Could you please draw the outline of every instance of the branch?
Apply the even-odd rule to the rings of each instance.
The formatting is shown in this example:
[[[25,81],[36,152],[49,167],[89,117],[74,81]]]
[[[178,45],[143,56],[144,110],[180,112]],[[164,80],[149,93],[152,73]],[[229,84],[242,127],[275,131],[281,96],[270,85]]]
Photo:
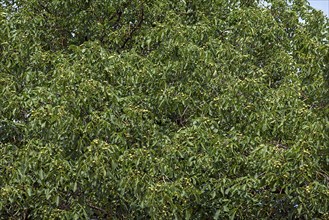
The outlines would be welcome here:
[[[128,35],[128,36],[125,40],[122,46],[121,45],[121,49],[125,49],[124,48],[128,42],[128,41],[132,39],[134,32],[138,30],[141,26],[144,20],[144,2],[142,2],[141,7],[140,13],[139,20],[138,24],[132,29]]]
[[[108,212],[105,210],[99,207],[93,205],[89,203],[87,205],[91,208],[102,212],[107,215],[108,215]]]

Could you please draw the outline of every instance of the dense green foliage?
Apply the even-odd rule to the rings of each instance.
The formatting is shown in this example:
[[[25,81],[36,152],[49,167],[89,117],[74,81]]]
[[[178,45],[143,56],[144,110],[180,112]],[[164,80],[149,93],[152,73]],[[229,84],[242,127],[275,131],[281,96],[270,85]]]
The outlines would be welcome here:
[[[249,0],[70,0],[0,0],[0,219],[237,219],[329,218],[329,73],[328,18],[308,5],[307,0],[269,0],[265,2]]]

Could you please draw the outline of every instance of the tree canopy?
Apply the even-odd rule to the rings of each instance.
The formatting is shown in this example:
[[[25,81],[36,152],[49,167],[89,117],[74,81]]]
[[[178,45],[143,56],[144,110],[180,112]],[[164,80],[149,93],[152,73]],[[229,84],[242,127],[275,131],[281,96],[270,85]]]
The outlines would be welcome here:
[[[310,6],[307,0],[55,0],[0,0],[0,219],[255,219],[259,218],[278,219],[325,219],[329,217],[329,47],[328,18]]]

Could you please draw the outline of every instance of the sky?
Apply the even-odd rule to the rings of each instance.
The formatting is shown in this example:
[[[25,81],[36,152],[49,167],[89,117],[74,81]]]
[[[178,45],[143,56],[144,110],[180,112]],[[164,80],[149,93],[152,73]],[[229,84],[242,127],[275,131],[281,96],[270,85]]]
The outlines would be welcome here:
[[[315,9],[322,10],[327,17],[329,17],[329,0],[309,0],[311,6],[315,8]]]

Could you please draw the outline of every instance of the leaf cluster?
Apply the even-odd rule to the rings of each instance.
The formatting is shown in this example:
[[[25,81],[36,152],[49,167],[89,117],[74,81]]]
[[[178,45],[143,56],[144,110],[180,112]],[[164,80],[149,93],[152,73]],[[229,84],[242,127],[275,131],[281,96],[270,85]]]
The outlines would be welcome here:
[[[328,18],[308,5],[304,0],[287,1],[283,0],[254,1],[194,0],[153,1],[149,0],[101,1],[96,0],[62,1],[21,0],[16,1],[5,0],[0,2],[0,219],[246,219],[282,219],[303,218],[326,219],[329,214],[329,101]]]

